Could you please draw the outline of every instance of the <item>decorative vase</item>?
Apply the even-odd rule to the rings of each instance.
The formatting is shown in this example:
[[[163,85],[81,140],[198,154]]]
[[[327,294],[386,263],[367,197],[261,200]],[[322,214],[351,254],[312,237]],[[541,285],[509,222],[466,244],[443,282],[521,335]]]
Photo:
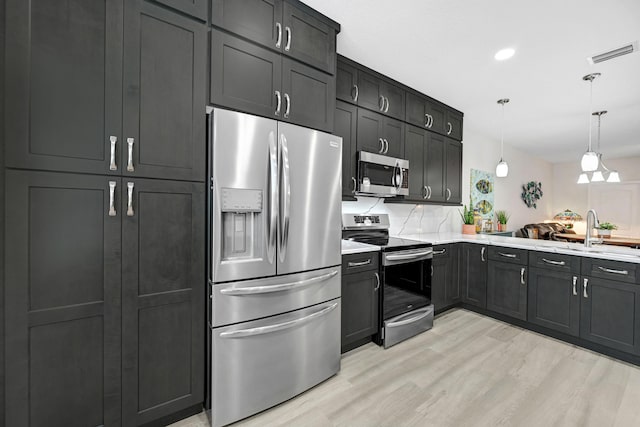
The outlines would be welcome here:
[[[462,229],[462,234],[476,234],[476,228],[474,224],[463,224]]]
[[[498,223],[498,231],[501,232],[507,231],[507,224],[505,223]]]
[[[611,230],[604,230],[598,229],[597,231],[598,237],[606,238],[610,238],[611,236]]]

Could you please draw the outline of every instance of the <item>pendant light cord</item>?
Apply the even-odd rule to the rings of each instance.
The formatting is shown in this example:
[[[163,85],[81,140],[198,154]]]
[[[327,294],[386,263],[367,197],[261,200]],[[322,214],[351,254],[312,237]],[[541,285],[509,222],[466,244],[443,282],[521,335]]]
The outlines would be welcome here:
[[[501,155],[500,162],[504,161],[503,160],[504,140],[504,108],[505,106],[503,101],[502,106],[502,115],[501,122],[502,120],[501,127]]]
[[[592,150],[592,102],[593,82],[594,78],[593,75],[590,79],[590,96],[589,113],[588,111],[589,117],[589,138],[588,151],[591,152]]]

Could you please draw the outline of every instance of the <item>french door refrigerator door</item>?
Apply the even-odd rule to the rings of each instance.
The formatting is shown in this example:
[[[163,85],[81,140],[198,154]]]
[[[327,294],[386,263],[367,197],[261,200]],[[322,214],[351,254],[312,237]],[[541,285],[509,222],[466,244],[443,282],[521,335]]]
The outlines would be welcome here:
[[[277,121],[216,108],[213,113],[212,148],[213,189],[212,212],[212,259],[212,278],[215,283],[276,275],[276,227],[278,202]]]
[[[341,185],[342,139],[337,136],[285,123],[278,123],[279,188],[278,246],[277,271],[279,275],[339,265],[341,261]]]

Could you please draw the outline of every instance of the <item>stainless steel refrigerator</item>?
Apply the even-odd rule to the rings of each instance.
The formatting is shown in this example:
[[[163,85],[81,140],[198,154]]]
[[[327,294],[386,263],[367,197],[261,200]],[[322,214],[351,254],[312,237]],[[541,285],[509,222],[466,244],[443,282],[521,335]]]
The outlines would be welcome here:
[[[341,225],[341,137],[273,120],[221,109],[214,109],[210,137],[212,174],[211,223],[212,258],[211,265],[212,425],[216,427],[228,424],[266,409],[290,398],[334,375],[340,367]]]

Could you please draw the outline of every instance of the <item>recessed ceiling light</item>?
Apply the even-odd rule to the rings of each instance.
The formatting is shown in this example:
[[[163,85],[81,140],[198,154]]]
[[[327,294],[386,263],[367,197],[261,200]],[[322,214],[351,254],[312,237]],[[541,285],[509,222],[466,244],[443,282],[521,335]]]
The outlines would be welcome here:
[[[513,48],[506,48],[497,52],[494,56],[495,59],[499,61],[505,60],[510,58],[514,55],[515,51]]]

